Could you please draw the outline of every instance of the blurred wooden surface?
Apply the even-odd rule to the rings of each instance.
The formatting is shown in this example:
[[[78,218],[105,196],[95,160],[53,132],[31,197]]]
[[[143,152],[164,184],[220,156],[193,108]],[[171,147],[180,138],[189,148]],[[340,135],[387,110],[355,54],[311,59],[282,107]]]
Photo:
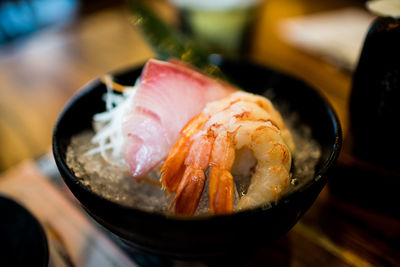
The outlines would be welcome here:
[[[126,10],[117,8],[100,11],[61,29],[46,29],[15,44],[0,47],[0,171],[16,164],[22,160],[40,155],[50,148],[52,129],[58,115],[62,108],[75,91],[90,80],[108,71],[141,63],[153,55],[151,51],[128,21]]]
[[[154,55],[137,31],[129,24],[126,10],[119,8],[103,10],[81,19],[66,27],[59,29],[46,29],[16,44],[0,47],[0,170],[5,170],[25,159],[30,159],[46,152],[50,149],[52,129],[59,112],[76,90],[91,79],[111,70],[141,63]],[[250,265],[267,264],[285,266],[400,266],[400,225],[398,208],[392,213],[387,213],[376,207],[372,209],[352,200],[348,195],[334,194],[330,188],[325,188],[313,207],[289,234],[275,244],[277,248],[271,253],[270,247],[255,254]],[[345,144],[348,136],[348,102],[351,85],[351,73],[338,69],[320,58],[297,49],[283,42],[275,30],[280,19],[348,6],[360,6],[363,1],[268,0],[259,9],[259,19],[256,25],[249,56],[252,60],[292,74],[305,80],[326,96],[337,112],[342,123]],[[349,158],[345,152],[338,162],[353,164],[355,159]],[[358,188],[348,188],[354,193]],[[339,173],[346,179],[352,178]],[[11,177],[8,171],[4,177]],[[18,175],[14,170],[11,175]]]

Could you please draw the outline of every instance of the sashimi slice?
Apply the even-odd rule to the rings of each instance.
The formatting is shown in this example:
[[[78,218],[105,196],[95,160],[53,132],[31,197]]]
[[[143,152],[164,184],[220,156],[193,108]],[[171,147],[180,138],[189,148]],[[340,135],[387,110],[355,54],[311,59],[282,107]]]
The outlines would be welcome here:
[[[143,177],[166,157],[179,136],[179,132],[190,119],[201,112],[208,102],[220,99],[228,95],[235,89],[226,83],[211,78],[180,62],[167,62],[151,59],[146,64],[142,72],[140,83],[133,99],[133,108],[125,114],[123,129],[125,141],[123,156],[133,177],[139,179]]]

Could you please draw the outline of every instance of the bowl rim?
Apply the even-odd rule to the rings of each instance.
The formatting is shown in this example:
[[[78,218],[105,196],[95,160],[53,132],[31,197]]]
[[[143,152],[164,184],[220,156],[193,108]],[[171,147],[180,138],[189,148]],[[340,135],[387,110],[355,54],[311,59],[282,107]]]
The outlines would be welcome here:
[[[69,110],[74,106],[75,102],[97,88],[101,84],[101,75],[94,78],[79,88],[67,102],[60,113],[53,128],[52,141],[52,151],[59,171],[65,173],[71,181],[67,181],[66,175],[62,175],[63,179],[70,188],[69,182],[72,182],[87,194],[92,196],[96,199],[102,201],[115,208],[113,211],[119,214],[128,214],[152,217],[159,219],[165,219],[178,222],[196,222],[208,220],[223,220],[238,216],[247,216],[261,212],[271,211],[275,207],[287,204],[293,198],[295,198],[311,188],[320,185],[324,185],[328,178],[326,174],[330,168],[334,165],[340,153],[342,142],[342,130],[339,119],[334,109],[327,99],[317,90],[306,82],[296,77],[276,69],[248,60],[233,60],[224,58],[224,62],[232,63],[236,64],[240,62],[267,70],[275,74],[282,75],[297,83],[301,84],[314,93],[321,101],[323,107],[327,112],[334,130],[335,140],[330,150],[329,155],[323,162],[314,177],[288,194],[283,194],[277,201],[251,209],[238,211],[227,214],[201,214],[193,216],[185,216],[168,213],[150,212],[118,203],[103,197],[91,191],[89,187],[81,183],[74,173],[68,166],[62,155],[61,150],[58,145],[59,127],[60,123]],[[122,75],[128,72],[139,70],[143,67],[145,63],[140,63],[107,72],[109,74],[115,76]],[[75,196],[84,207],[86,206],[76,194],[71,190]]]

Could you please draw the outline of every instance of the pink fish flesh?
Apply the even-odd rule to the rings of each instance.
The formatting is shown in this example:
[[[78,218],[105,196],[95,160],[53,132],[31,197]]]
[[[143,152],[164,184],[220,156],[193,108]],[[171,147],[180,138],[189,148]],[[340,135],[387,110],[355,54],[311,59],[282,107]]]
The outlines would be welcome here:
[[[140,179],[161,162],[167,155],[179,136],[180,131],[191,118],[200,113],[208,102],[220,99],[228,95],[234,88],[227,84],[211,78],[180,62],[167,62],[151,59],[146,64],[142,72],[141,80],[133,100],[133,107],[126,115],[123,126],[123,133],[125,140],[123,155],[131,173],[135,179]]]

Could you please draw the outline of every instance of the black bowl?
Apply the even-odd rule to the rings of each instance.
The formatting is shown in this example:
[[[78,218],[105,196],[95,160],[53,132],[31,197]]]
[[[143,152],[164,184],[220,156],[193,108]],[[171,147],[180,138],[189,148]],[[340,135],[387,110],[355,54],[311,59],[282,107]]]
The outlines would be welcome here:
[[[273,97],[272,101],[287,103],[289,109],[297,112],[301,121],[312,128],[312,135],[322,148],[321,157],[315,169],[315,176],[293,192],[284,196],[276,203],[270,206],[221,216],[204,216],[185,218],[146,212],[112,202],[92,192],[87,186],[83,185],[66,164],[66,150],[72,136],[90,128],[93,114],[104,110],[102,96],[106,89],[98,79],[93,80],[81,89],[69,102],[59,117],[54,130],[53,139],[53,153],[60,172],[70,189],[89,214],[100,224],[134,248],[156,255],[179,259],[203,259],[209,257],[223,255],[228,252],[265,245],[287,232],[301,217],[314,201],[327,181],[327,172],[334,164],[341,148],[341,128],[337,117],[331,106],[315,91],[303,82],[289,76],[253,63],[225,59],[218,63],[230,80],[245,90],[259,94],[267,93]],[[123,84],[132,84],[141,72],[142,66],[132,68],[113,74],[117,81]]]
[[[0,266],[48,266],[49,260],[49,252],[48,243],[45,231],[40,223],[33,214],[20,204],[7,196],[0,194],[0,209],[1,213],[0,228]]]

